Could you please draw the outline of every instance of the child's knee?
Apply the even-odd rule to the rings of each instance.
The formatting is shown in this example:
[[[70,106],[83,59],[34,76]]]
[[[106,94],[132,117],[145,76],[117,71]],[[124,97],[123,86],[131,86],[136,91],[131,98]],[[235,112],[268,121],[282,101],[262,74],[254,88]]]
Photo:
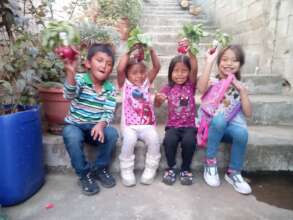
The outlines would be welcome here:
[[[213,118],[211,122],[211,125],[210,126],[217,130],[221,130],[225,129],[225,128],[227,125],[227,123],[223,115],[218,115],[214,117]]]
[[[235,130],[235,138],[237,138],[238,142],[245,143],[247,143],[248,139],[248,130],[245,128],[237,128],[239,129]]]

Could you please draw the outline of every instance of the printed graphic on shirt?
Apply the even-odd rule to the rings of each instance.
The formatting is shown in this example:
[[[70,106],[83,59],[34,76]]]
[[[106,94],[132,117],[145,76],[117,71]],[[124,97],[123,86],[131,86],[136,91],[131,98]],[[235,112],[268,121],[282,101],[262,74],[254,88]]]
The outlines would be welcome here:
[[[219,113],[223,113],[226,119],[229,120],[235,116],[239,111],[241,107],[240,96],[240,95],[236,88],[232,86],[226,91],[224,98],[215,114],[215,115]]]
[[[135,86],[129,83],[126,83],[124,93],[124,111],[126,123],[126,125],[151,125],[155,124],[155,120],[153,108],[150,98],[150,93],[148,83],[144,83],[144,85],[140,87]]]

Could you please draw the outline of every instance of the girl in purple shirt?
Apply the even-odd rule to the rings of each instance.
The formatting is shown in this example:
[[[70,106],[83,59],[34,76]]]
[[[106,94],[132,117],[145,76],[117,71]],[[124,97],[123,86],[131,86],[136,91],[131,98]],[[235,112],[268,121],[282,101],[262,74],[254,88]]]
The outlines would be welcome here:
[[[160,92],[156,94],[155,100],[155,104],[158,108],[166,100],[168,104],[168,117],[165,131],[165,135],[163,143],[167,160],[168,167],[163,177],[163,182],[168,185],[171,185],[175,183],[177,173],[175,168],[176,162],[176,154],[178,145],[181,141],[182,155],[182,163],[180,171],[180,182],[184,185],[192,185],[193,176],[190,167],[193,155],[195,151],[196,145],[195,137],[196,133],[195,120],[195,114],[196,110],[194,97],[196,89],[197,65],[197,59],[188,49],[188,55],[179,55],[174,57],[170,62],[168,74],[168,84],[161,88]],[[184,40],[184,41],[188,46],[188,41]]]

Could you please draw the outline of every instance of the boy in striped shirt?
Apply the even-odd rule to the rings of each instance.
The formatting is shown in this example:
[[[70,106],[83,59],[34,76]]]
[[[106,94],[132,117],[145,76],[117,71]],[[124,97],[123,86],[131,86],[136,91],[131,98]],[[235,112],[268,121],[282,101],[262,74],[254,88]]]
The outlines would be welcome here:
[[[89,69],[89,73],[76,73],[77,62],[68,60],[64,61],[64,66],[66,74],[66,81],[64,85],[64,94],[65,98],[71,100],[70,110],[65,119],[66,125],[63,130],[63,137],[65,145],[71,159],[71,163],[76,173],[79,177],[79,183],[84,194],[91,195],[98,193],[100,189],[95,179],[99,180],[102,185],[107,188],[115,186],[116,182],[113,176],[109,173],[108,168],[111,161],[111,156],[116,144],[118,137],[117,130],[109,125],[113,117],[116,104],[116,91],[114,85],[107,80],[112,71],[114,63],[114,55],[111,47],[106,44],[93,44],[89,49],[85,66]],[[93,166],[85,159],[83,143],[85,142],[98,147],[99,149],[95,162]]]

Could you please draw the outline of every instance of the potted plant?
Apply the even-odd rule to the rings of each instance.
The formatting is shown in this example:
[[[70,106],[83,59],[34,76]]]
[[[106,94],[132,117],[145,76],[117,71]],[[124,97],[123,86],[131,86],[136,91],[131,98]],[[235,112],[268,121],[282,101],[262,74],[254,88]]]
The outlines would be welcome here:
[[[0,70],[0,125],[1,129],[0,136],[0,159],[1,163],[0,170],[0,204],[7,206],[16,204],[28,198],[32,195],[41,187],[44,182],[44,175],[41,122],[40,108],[37,104],[37,93],[34,84],[34,80],[38,77],[35,71],[32,67],[35,57],[34,58],[33,42],[30,35],[24,34],[12,35],[13,39],[6,44],[1,51]]]
[[[41,102],[43,103],[43,109],[45,117],[48,123],[48,128],[50,132],[58,134],[60,133],[64,124],[64,119],[68,111],[70,102],[63,97],[63,83],[65,78],[62,59],[67,59],[72,60],[76,59],[78,52],[73,47],[74,45],[78,45],[80,41],[78,33],[72,25],[64,21],[51,21],[42,32],[41,47],[38,59],[38,71],[41,81],[41,83],[38,88]]]

